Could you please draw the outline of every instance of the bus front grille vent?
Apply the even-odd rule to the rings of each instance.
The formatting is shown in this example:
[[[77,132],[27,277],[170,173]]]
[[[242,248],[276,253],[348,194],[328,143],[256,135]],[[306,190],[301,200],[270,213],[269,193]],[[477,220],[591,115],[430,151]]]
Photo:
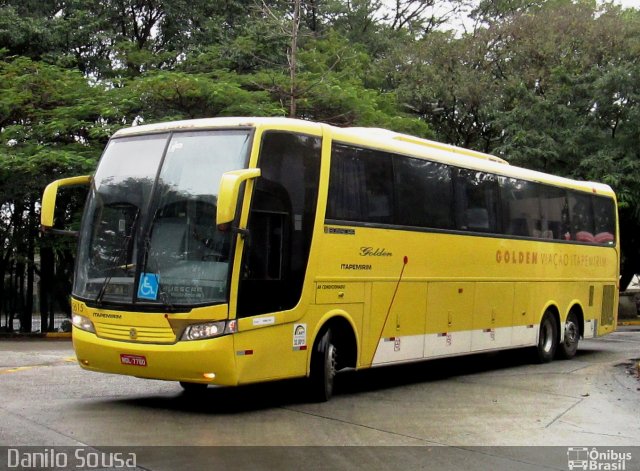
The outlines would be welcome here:
[[[108,339],[133,342],[166,344],[164,343],[174,343],[176,339],[174,332],[170,327],[133,326],[117,325],[105,323],[95,323],[96,332],[99,337]]]

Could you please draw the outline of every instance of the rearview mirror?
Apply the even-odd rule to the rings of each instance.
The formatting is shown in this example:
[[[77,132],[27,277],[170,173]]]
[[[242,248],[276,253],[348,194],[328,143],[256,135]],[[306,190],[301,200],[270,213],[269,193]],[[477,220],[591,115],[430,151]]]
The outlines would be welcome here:
[[[247,180],[259,177],[261,174],[261,169],[243,169],[224,173],[221,178],[217,203],[216,223],[218,226],[232,222],[235,217],[236,208],[240,187],[243,182]]]
[[[69,231],[57,230],[53,229],[54,223],[54,216],[58,189],[64,187],[83,185],[89,185],[92,178],[91,176],[79,176],[56,180],[51,183],[45,188],[42,199],[41,216],[41,230],[66,235],[75,235],[75,232]]]

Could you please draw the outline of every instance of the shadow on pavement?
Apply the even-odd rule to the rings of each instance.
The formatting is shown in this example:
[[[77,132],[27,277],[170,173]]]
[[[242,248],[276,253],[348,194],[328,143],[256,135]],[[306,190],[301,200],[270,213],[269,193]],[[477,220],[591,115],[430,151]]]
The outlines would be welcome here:
[[[536,368],[531,350],[522,349],[471,355],[376,368],[360,371],[346,371],[339,374],[336,379],[334,400],[338,400],[342,396],[362,394],[392,389],[420,383],[434,383],[454,377],[478,374],[490,371],[497,372],[527,365]],[[293,405],[311,403],[305,378],[270,382],[236,387],[217,387],[213,386],[198,392],[190,392],[182,391],[176,382],[176,396],[139,397],[112,401],[120,404],[138,407],[218,415],[233,414]],[[585,359],[600,352],[593,350],[579,350],[576,359]]]

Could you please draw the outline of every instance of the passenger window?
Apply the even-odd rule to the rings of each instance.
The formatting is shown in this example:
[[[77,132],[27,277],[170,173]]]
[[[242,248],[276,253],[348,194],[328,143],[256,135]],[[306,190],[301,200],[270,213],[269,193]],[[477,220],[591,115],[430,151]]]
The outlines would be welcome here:
[[[456,225],[458,229],[475,232],[498,232],[498,185],[495,175],[479,171],[467,169],[458,169],[455,181],[456,215]]]
[[[396,216],[398,225],[443,229],[450,229],[454,227],[452,214],[453,208],[453,190],[450,167],[440,163],[405,157],[395,157],[394,162],[395,183],[397,206]]]
[[[329,189],[329,199],[327,211],[327,219],[371,223],[394,224],[393,171],[391,156],[387,153],[336,144],[333,148]]]
[[[595,243],[594,224],[592,201],[592,195],[574,191],[569,192],[569,203],[571,227],[571,239],[576,241],[590,243]]]
[[[539,185],[541,216],[541,220],[540,233],[533,236],[545,239],[550,239],[563,240],[568,238],[570,234],[568,201],[567,198],[566,190],[556,187]]]
[[[508,235],[528,237],[534,237],[538,231],[542,229],[542,216],[540,208],[539,195],[539,186],[533,183],[517,179],[506,177],[500,178],[501,184],[501,195],[503,212],[504,232]]]
[[[594,219],[595,232],[594,237],[595,241],[600,244],[611,245],[615,244],[615,208],[614,201],[610,198],[595,196],[593,197]]]

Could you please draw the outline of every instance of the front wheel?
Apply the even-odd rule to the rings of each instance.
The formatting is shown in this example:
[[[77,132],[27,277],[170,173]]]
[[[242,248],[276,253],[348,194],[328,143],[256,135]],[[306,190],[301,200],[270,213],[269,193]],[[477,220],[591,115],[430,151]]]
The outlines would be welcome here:
[[[204,392],[207,388],[208,384],[198,383],[192,383],[188,382],[180,381],[180,385],[183,389],[186,394],[200,394]]]
[[[332,332],[329,328],[317,342],[312,353],[309,383],[313,400],[320,402],[326,402],[332,397],[334,388],[334,380],[337,369],[337,350],[336,346],[333,342]]]
[[[558,344],[558,327],[555,318],[550,312],[546,312],[541,320],[539,336],[537,347],[537,358],[540,363],[546,363],[551,361],[555,354]]]
[[[580,333],[577,316],[574,312],[570,312],[565,322],[564,341],[559,345],[558,352],[560,358],[566,359],[570,359],[574,357],[577,351],[579,341]]]

